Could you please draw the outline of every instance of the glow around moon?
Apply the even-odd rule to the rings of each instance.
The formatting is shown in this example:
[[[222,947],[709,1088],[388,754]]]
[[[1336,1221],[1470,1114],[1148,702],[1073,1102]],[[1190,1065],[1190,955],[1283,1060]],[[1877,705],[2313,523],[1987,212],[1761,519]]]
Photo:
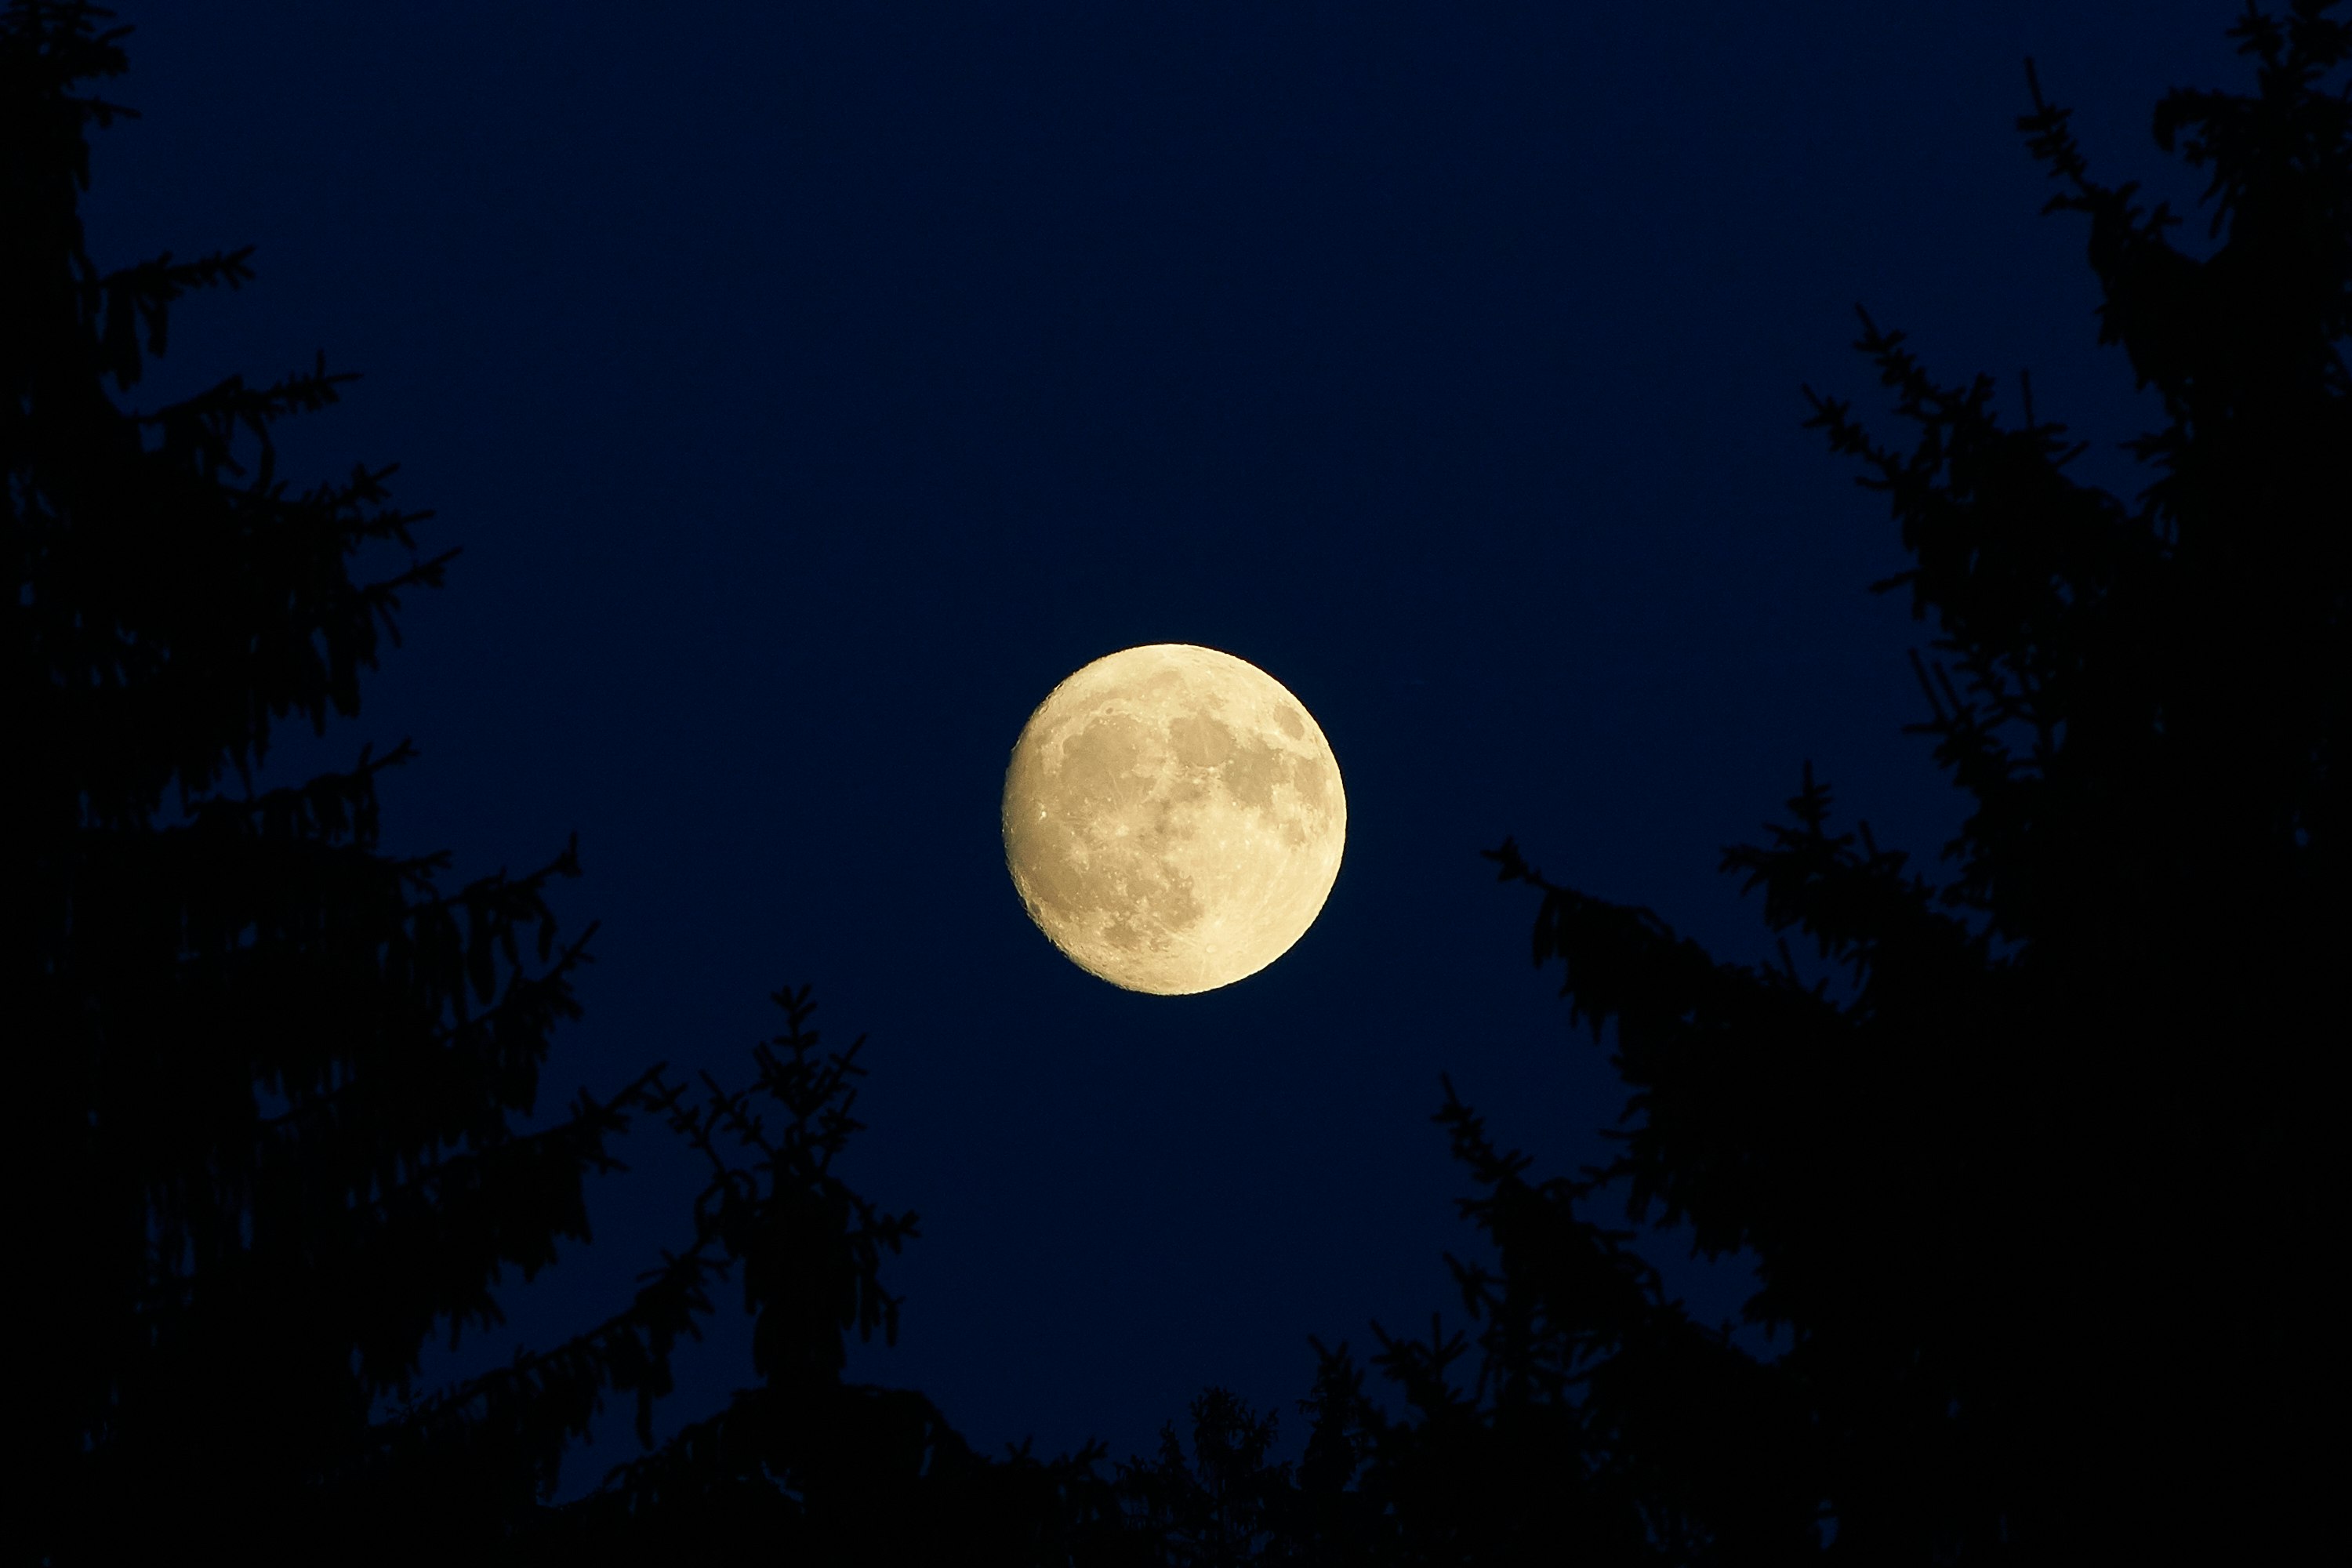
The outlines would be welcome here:
[[[1324,734],[1302,704],[1270,676],[1234,656],[1189,644],[1131,647],[1090,663],[1055,687],[1025,724],[1013,749],[1003,798],[1003,831],[1010,875],[1032,919],[1060,950],[1087,971],[1129,990],[1185,995],[1223,986],[1258,972],[1292,947],[1318,916],[1338,875],[1345,837],[1346,806],[1339,769]]]

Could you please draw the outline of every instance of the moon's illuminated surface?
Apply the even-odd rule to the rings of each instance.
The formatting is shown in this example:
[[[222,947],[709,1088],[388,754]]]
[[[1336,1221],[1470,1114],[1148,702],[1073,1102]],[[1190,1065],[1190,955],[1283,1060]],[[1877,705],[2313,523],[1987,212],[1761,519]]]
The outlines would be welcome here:
[[[1027,721],[1013,749],[1003,797],[1003,830],[1010,874],[1031,917],[1061,951],[1087,971],[1124,988],[1159,994],[1188,994],[1223,986],[1257,972],[1288,951],[1316,919],[1339,873],[1347,814],[1339,773],[1326,737],[1301,703],[1270,676],[1233,655],[1186,644],[1129,647],[1087,665],[1055,687]]]

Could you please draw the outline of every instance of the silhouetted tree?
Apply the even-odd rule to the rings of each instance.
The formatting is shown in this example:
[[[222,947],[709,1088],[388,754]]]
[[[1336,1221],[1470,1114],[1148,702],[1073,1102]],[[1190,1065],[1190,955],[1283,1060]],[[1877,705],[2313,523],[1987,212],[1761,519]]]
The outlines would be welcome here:
[[[756,1052],[753,1086],[692,1100],[657,1067],[542,1131],[519,1132],[593,930],[560,945],[548,886],[579,872],[572,845],[530,873],[442,888],[447,856],[394,856],[379,844],[378,775],[415,755],[408,743],[291,786],[254,790],[276,723],[352,716],[404,590],[438,585],[453,550],[419,560],[379,468],[295,494],[277,473],[272,426],[331,405],[351,376],[316,368],[257,388],[236,377],[145,413],[119,407],[187,292],[250,280],[247,250],[99,271],[78,219],[90,128],[131,112],[74,89],[123,71],[122,36],[90,5],[12,0],[0,22],[0,408],[9,560],[6,875],[11,1044],[26,1169],[15,1254],[16,1344],[8,1556],[58,1565],[182,1557],[247,1562],[550,1560],[700,1542],[813,1562],[1062,1562],[1093,1522],[1117,1551],[1115,1507],[1087,1455],[1049,1464],[976,1458],[919,1394],[843,1385],[844,1332],[896,1330],[878,1261],[914,1233],[914,1216],[881,1215],[830,1169],[850,1133],[856,1052],[819,1056],[806,992],[779,994],[787,1032]],[[620,1311],[562,1343],[428,1395],[414,1388],[425,1336],[498,1322],[493,1289],[509,1268],[528,1279],[588,1231],[582,1185],[635,1110],[658,1112],[713,1165],[684,1239]],[[572,1509],[546,1509],[562,1457],[611,1393],[633,1395],[645,1444],[677,1340],[712,1310],[709,1288],[740,1265],[759,1384]],[[373,546],[407,552],[404,568],[355,583],[352,558]]]
[[[1952,1563],[2305,1560],[2331,1520],[2333,1446],[2321,1425],[2343,1397],[2343,1335],[2322,1313],[2336,1236],[2333,1075],[2347,942],[2345,771],[2352,395],[2340,349],[2352,288],[2352,89],[2326,85],[2352,54],[2338,0],[2297,0],[2284,19],[2249,6],[2230,34],[2259,65],[2255,93],[2174,89],[2155,110],[2156,142],[2210,174],[2212,253],[2198,259],[2165,237],[2179,218],[2100,181],[2028,65],[2030,149],[2063,186],[2045,209],[2087,215],[2102,335],[2163,398],[2166,426],[2123,445],[2153,473],[2132,504],[2065,475],[2081,451],[2023,395],[2021,425],[1994,416],[1989,379],[1948,388],[1864,312],[1861,342],[1919,439],[1907,454],[1873,441],[1842,402],[1808,392],[1817,426],[1888,496],[1914,565],[1888,581],[1938,633],[1918,669],[1937,759],[1973,804],[1937,886],[1858,826],[1841,833],[1811,765],[1769,846],[1727,849],[1775,931],[1798,931],[1843,978],[1803,980],[1784,936],[1777,966],[1721,963],[1654,915],[1545,880],[1508,840],[1489,858],[1542,892],[1533,958],[1562,965],[1571,1019],[1613,1034],[1632,1125],[1607,1169],[1534,1184],[1447,1090],[1454,1146],[1482,1191],[1464,1207],[1498,1250],[1498,1270],[1453,1261],[1484,1355],[1471,1390],[1448,1380],[1465,1337],[1384,1342],[1379,1363],[1412,1408],[1394,1424],[1366,1408],[1346,1348],[1325,1356],[1317,1414],[1324,1512],[1297,1512],[1265,1561]],[[1578,1209],[1622,1182],[1632,1218],[1691,1226],[1700,1253],[1751,1257],[1761,1282],[1744,1315],[1789,1337],[1770,1363],[1688,1322],[1622,1245]]]
[[[491,1287],[508,1267],[529,1278],[587,1228],[580,1188],[654,1074],[530,1137],[509,1126],[532,1105],[551,1026],[578,1012],[570,984],[588,935],[558,947],[547,885],[578,871],[572,846],[524,877],[496,874],[443,891],[446,856],[395,857],[379,848],[376,782],[409,745],[289,787],[253,791],[276,722],[352,715],[404,589],[436,585],[454,550],[419,561],[382,468],[294,494],[275,471],[272,424],[331,405],[349,376],[317,368],[258,388],[236,378],[148,413],[120,410],[103,384],[133,387],[186,292],[251,279],[246,250],[99,272],[85,251],[76,205],[88,178],[87,128],[131,112],[69,89],[125,68],[119,38],[92,6],[18,2],[0,24],[0,344],[9,557],[11,1010],[37,1201],[20,1231],[22,1508],[16,1545],[60,1562],[115,1560],[152,1532],[267,1553],[349,1525],[359,1500],[415,1493],[381,1519],[493,1521],[527,1501],[604,1387],[651,1396],[667,1387],[667,1352],[699,1300],[698,1258],[653,1282],[631,1310],[584,1338],[409,1419],[372,1421],[378,1400],[406,1392],[425,1335],[498,1321]],[[406,569],[355,584],[348,558],[371,544],[410,551]],[[462,1407],[462,1430],[427,1450],[410,1438]]]
[[[1160,1453],[1154,1462],[1133,1461],[1120,1468],[1118,1489],[1129,1524],[1150,1540],[1154,1560],[1180,1568],[1225,1568],[1259,1560],[1269,1535],[1268,1510],[1290,1486],[1290,1465],[1265,1462],[1278,1428],[1278,1418],[1270,1413],[1262,1417],[1225,1389],[1212,1386],[1192,1403],[1192,1455],[1189,1460],[1172,1423],[1163,1426]]]
[[[2164,401],[2167,426],[2125,445],[2154,475],[2132,505],[2063,472],[2085,447],[2036,417],[2026,381],[2021,425],[1994,417],[1989,379],[1947,388],[1865,313],[1861,342],[1920,437],[1908,454],[1873,442],[1838,400],[1812,395],[1816,426],[1888,496],[1915,565],[1889,580],[1939,632],[1919,669],[1938,761],[1973,801],[1939,888],[1858,828],[1832,832],[1830,795],[1810,770],[1770,847],[1727,849],[1775,931],[1797,930],[1849,979],[1842,996],[1780,969],[1719,964],[1650,915],[1543,881],[1507,843],[1501,872],[1543,888],[1534,956],[1562,963],[1573,1016],[1616,1026],[1616,1059],[1641,1118],[1609,1174],[1628,1181],[1633,1212],[1690,1224],[1705,1254],[1751,1253],[1762,1283],[1746,1315],[1792,1335],[1769,1404],[1802,1403],[1790,1434],[1836,1521],[1835,1557],[1892,1562],[2110,1561],[2135,1552],[2273,1562],[2315,1533],[2327,1491],[2308,1419],[2340,1390],[2340,1341],[2318,1317],[2330,1134],[2318,1108],[2343,958],[2347,523],[2352,523],[2352,398],[2340,350],[2352,284],[2352,97],[2324,83],[2352,49],[2333,0],[2300,0],[2284,22],[2250,8],[2231,33],[2261,63],[2256,94],[2172,90],[2155,110],[2156,141],[2211,174],[2213,253],[2198,260],[2166,239],[2179,218],[2101,182],[2029,68],[2031,150],[2063,186],[2046,208],[2087,214],[2103,329]],[[1718,1539],[1739,1516],[1710,1503],[1693,1517]],[[1738,1468],[1730,1454],[1680,1468],[1695,1476]],[[1727,1350],[1719,1377],[1755,1377]]]
[[[1100,1446],[1041,1463],[1023,1446],[1000,1461],[975,1453],[920,1393],[843,1383],[844,1329],[895,1331],[898,1303],[878,1287],[879,1251],[913,1234],[913,1215],[882,1216],[831,1173],[830,1163],[860,1125],[849,1117],[857,1041],[847,1053],[819,1058],[805,993],[779,994],[788,1030],[755,1053],[758,1090],[792,1118],[772,1131],[749,1090],[730,1094],[710,1079],[700,1110],[667,1100],[672,1126],[708,1158],[713,1176],[696,1205],[698,1236],[713,1237],[743,1269],[744,1308],[754,1317],[754,1384],[643,1458],[617,1468],[593,1494],[560,1510],[547,1510],[519,1542],[518,1562],[579,1566],[759,1554],[762,1560],[814,1563],[1119,1564],[1147,1561],[1122,1530],[1108,1480],[1095,1474]]]

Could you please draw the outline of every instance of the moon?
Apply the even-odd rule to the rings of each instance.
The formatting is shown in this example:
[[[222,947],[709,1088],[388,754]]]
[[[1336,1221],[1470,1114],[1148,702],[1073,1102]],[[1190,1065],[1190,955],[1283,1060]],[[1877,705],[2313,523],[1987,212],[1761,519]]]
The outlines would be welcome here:
[[[1010,876],[1030,917],[1060,951],[1086,971],[1128,990],[1164,995],[1193,994],[1233,984],[1268,966],[1297,942],[1319,914],[1339,871],[1345,839],[1346,803],[1338,765],[1324,733],[1301,702],[1269,675],[1230,653],[1173,642],[1129,647],[1091,662],[1057,685],[1029,718],[1013,749],[1002,801],[1003,835]]]

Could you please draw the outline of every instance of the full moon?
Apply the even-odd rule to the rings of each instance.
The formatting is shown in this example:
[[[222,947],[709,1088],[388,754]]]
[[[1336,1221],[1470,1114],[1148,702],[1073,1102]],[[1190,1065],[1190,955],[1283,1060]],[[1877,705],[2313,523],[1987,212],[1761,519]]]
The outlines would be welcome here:
[[[1162,995],[1192,994],[1229,984],[1264,969],[1293,946],[1317,918],[1339,873],[1347,813],[1339,769],[1326,737],[1302,704],[1269,675],[1231,654],[1181,643],[1129,647],[1090,663],[1057,685],[1027,721],[1013,748],[1002,800],[1003,834],[1010,874],[1028,913],[1051,942],[1084,970],[1126,989]]]

